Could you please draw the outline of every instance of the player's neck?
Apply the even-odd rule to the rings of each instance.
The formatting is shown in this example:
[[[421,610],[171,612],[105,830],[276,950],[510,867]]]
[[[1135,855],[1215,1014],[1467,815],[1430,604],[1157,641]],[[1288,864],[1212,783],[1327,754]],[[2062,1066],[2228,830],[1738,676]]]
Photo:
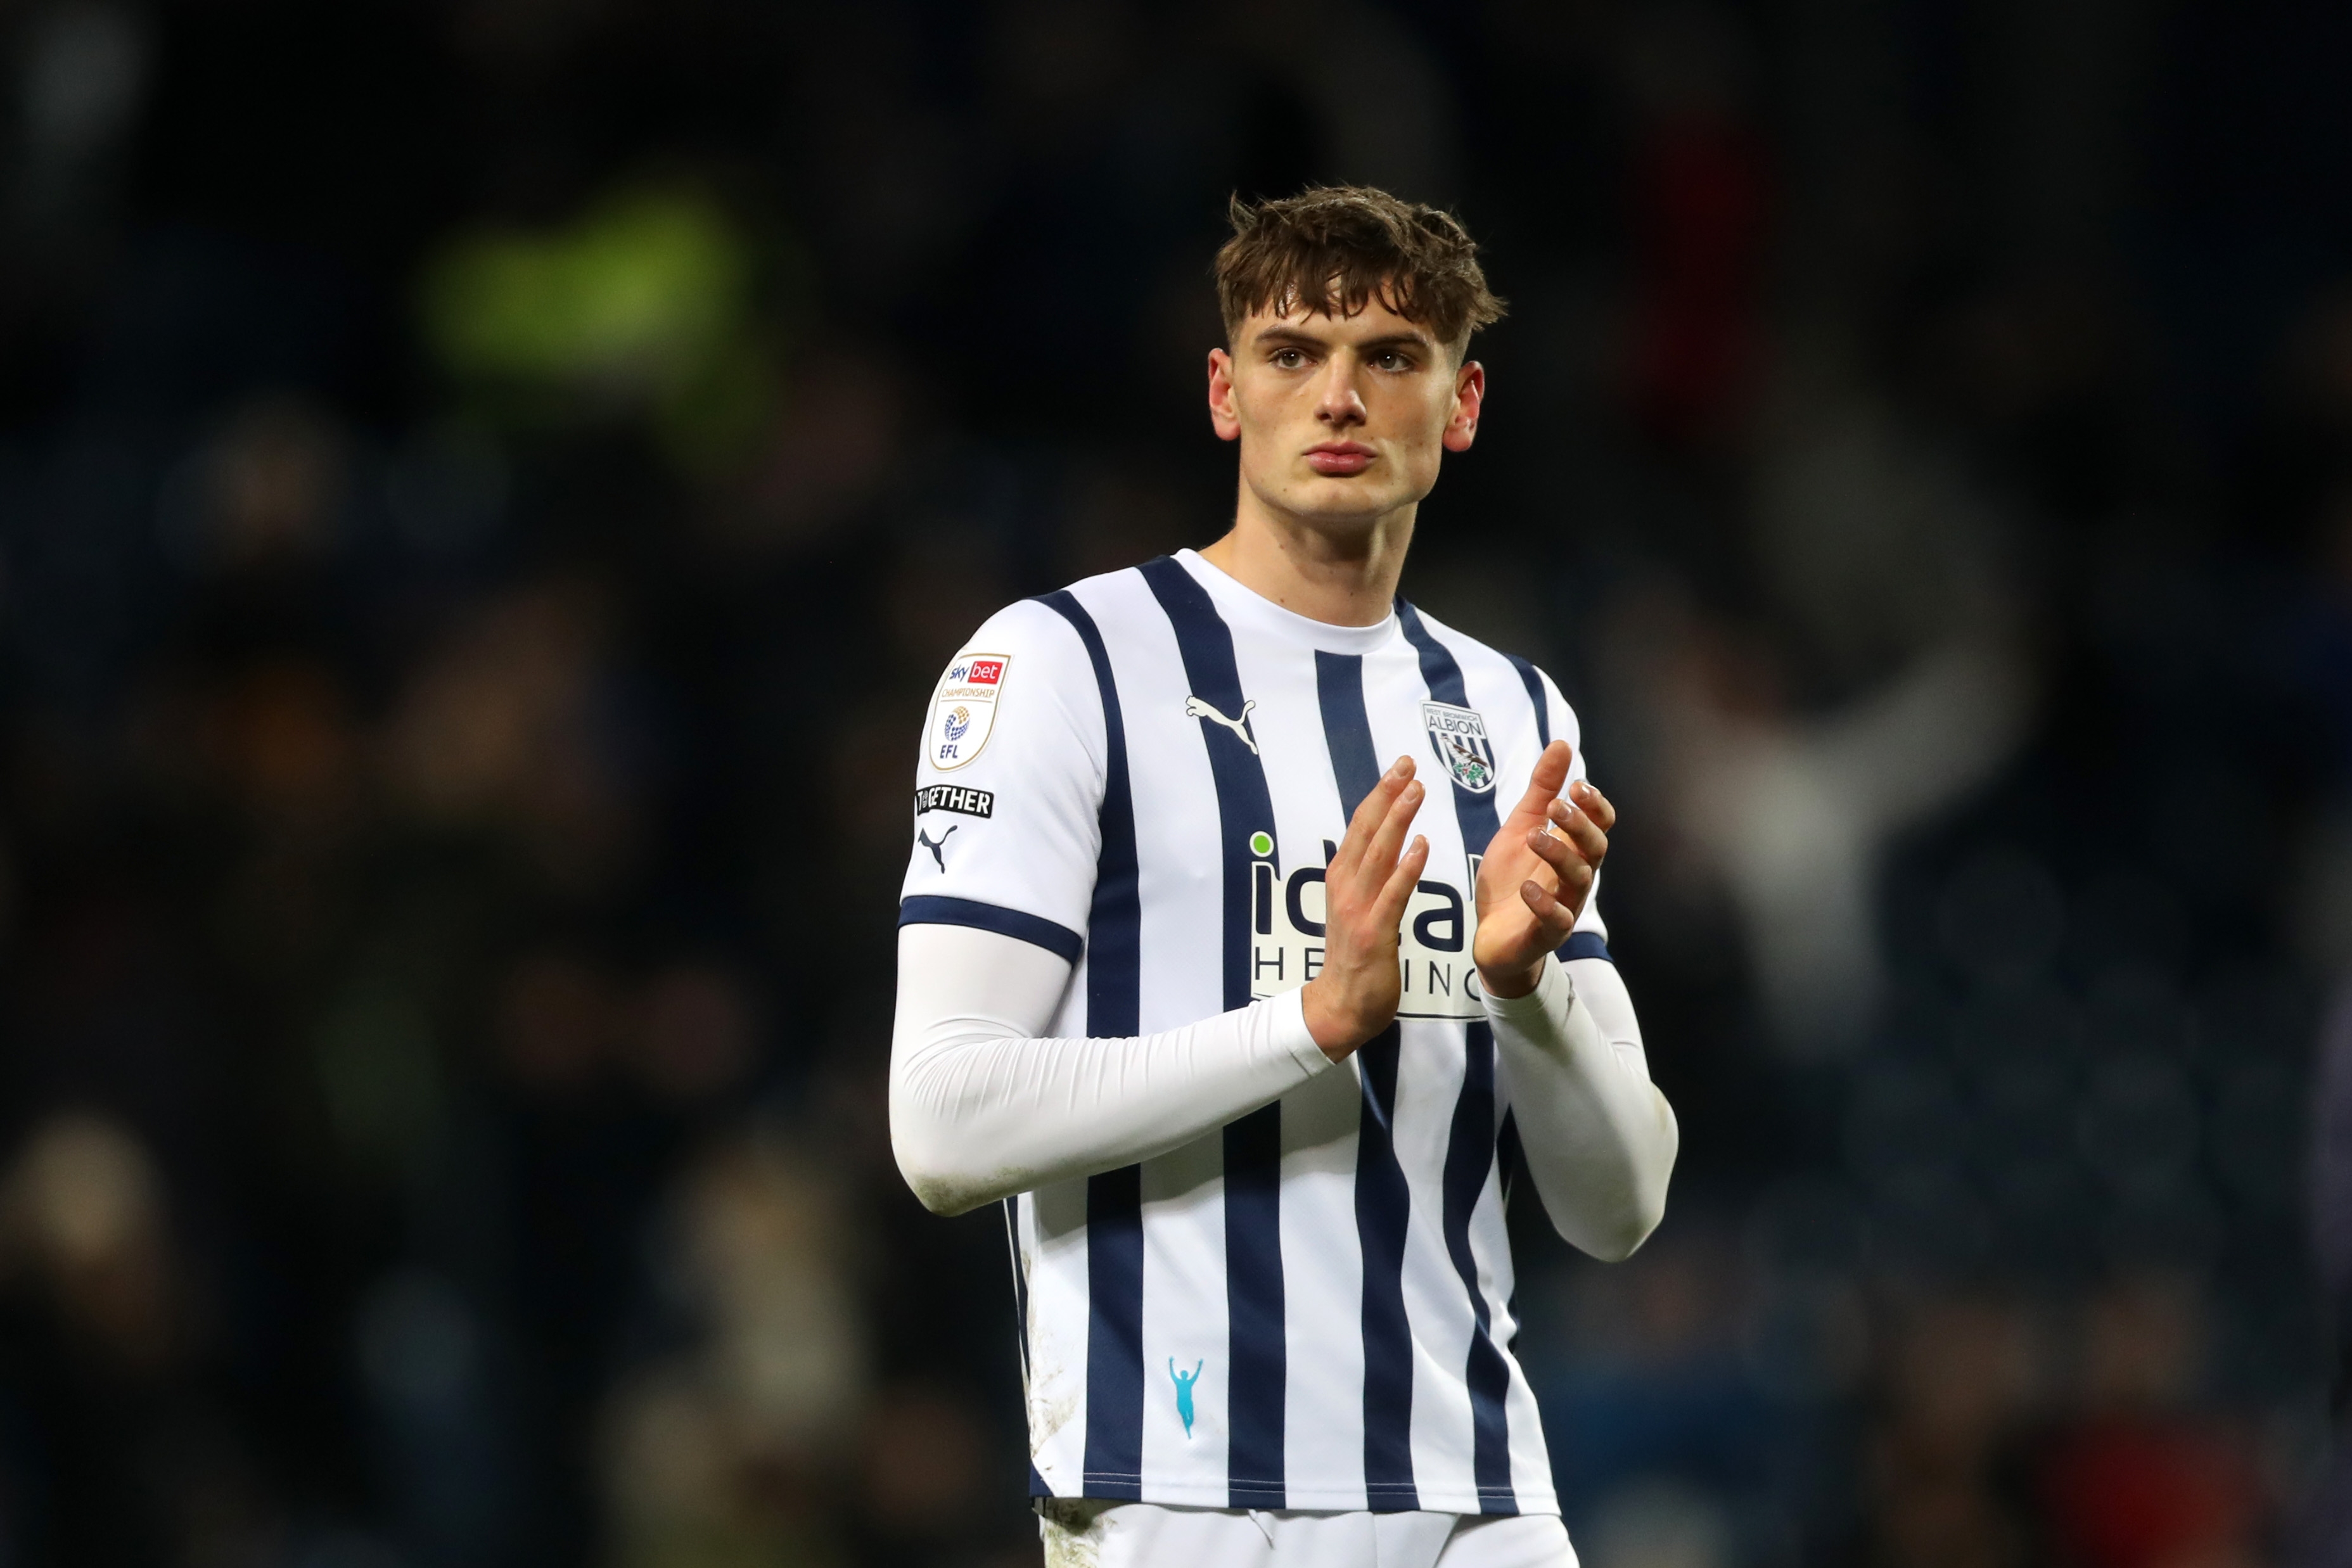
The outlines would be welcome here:
[[[1200,552],[1202,558],[1259,595],[1297,614],[1334,625],[1358,627],[1377,625],[1391,614],[1418,508],[1411,504],[1356,528],[1334,529],[1269,508],[1244,485],[1233,530]]]

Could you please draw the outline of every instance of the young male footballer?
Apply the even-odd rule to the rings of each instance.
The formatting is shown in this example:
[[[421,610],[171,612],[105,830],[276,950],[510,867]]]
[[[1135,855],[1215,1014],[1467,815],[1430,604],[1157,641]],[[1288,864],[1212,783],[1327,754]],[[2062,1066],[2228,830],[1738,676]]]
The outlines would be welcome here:
[[[1522,1167],[1562,1237],[1599,1259],[1625,1258],[1658,1223],[1678,1142],[1592,899],[1615,810],[1586,779],[1575,716],[1542,672],[1426,617],[1396,593],[1419,503],[1478,430],[1486,382],[1467,341],[1502,312],[1456,220],[1374,190],[1343,187],[1235,208],[1215,271],[1228,342],[1208,355],[1209,417],[1240,459],[1234,527],[1218,541],[1004,608],[984,622],[946,670],[928,716],[902,907],[890,1110],[897,1159],[917,1194],[941,1214],[1002,1203],[1012,1239],[1036,1503],[1049,1563],[1522,1568],[1571,1565],[1534,1398],[1512,1354],[1514,1277],[1503,1206]]]

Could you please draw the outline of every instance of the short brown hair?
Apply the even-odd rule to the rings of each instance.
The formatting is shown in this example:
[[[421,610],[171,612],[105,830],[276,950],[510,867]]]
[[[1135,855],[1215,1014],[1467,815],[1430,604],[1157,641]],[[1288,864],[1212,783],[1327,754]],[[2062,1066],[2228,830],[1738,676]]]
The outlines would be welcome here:
[[[1271,306],[1282,313],[1302,307],[1310,314],[1353,316],[1375,298],[1460,351],[1473,331],[1502,318],[1506,305],[1489,290],[1476,258],[1476,245],[1454,215],[1368,186],[1310,187],[1293,197],[1249,203],[1235,195],[1228,206],[1234,235],[1216,255],[1214,272],[1229,346],[1250,314]]]

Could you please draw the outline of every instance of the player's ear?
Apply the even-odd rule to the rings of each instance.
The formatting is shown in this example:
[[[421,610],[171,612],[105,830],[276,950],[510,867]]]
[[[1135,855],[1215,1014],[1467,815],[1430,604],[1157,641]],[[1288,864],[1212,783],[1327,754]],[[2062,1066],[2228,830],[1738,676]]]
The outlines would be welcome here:
[[[1444,434],[1444,445],[1447,451],[1461,452],[1468,450],[1474,442],[1482,412],[1486,381],[1483,366],[1477,361],[1465,361],[1456,372],[1454,407]]]
[[[1211,350],[1208,356],[1208,403],[1213,430],[1221,440],[1233,441],[1238,438],[1240,426],[1234,395],[1232,357],[1223,347]]]

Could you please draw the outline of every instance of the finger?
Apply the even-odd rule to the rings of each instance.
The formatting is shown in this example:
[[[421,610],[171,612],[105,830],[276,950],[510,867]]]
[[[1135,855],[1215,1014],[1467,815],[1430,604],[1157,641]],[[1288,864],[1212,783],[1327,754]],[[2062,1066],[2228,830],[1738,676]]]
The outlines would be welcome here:
[[[1537,829],[1527,835],[1528,847],[1543,862],[1564,878],[1572,868],[1589,871],[1589,867],[1576,845],[1555,834]]]
[[[1540,789],[1545,799],[1557,798],[1567,780],[1573,763],[1573,750],[1565,739],[1551,741],[1540,754],[1531,772],[1530,794]]]
[[[1572,759],[1572,753],[1565,740],[1551,742],[1539,756],[1531,773],[1528,788],[1511,813],[1514,817],[1540,818],[1550,801],[1558,797]]]
[[[1588,891],[1592,891],[1592,881],[1600,873],[1600,861],[1582,845],[1547,831],[1543,834],[1528,834],[1527,844],[1541,861],[1559,873],[1559,895],[1581,905]],[[1601,841],[1606,854],[1606,839]],[[1587,821],[1584,828],[1593,828]]]
[[[1565,801],[1556,801],[1549,810],[1549,818],[1585,860],[1595,866],[1599,865],[1608,852],[1608,836],[1594,821]]]
[[[1418,780],[1408,782],[1398,794],[1386,817],[1368,842],[1357,873],[1360,877],[1385,876],[1396,864],[1409,830],[1427,790]]]
[[[1380,823],[1383,821],[1402,782],[1394,768],[1382,776],[1359,803],[1341,841],[1327,868],[1328,876],[1339,879],[1352,873]]]
[[[1533,880],[1521,883],[1520,894],[1544,935],[1544,946],[1554,949],[1566,942],[1572,930],[1575,918],[1575,910]]]
[[[1592,867],[1585,864],[1573,864],[1560,873],[1560,886],[1555,891],[1556,896],[1574,911],[1581,909],[1590,898],[1597,876]]]
[[[1372,905],[1372,914],[1383,932],[1397,930],[1427,862],[1430,848],[1425,837],[1417,836],[1405,851]]]
[[[1596,821],[1604,832],[1613,831],[1617,815],[1614,806],[1590,780],[1579,780],[1569,789],[1569,798]]]
[[[1596,868],[1579,852],[1575,846],[1551,835],[1538,833],[1529,835],[1529,848],[1550,867],[1558,884],[1547,890],[1580,910],[1589,894],[1596,877]],[[1532,879],[1540,886],[1544,879],[1540,873]]]
[[[1415,768],[1410,757],[1400,757],[1359,804],[1342,841],[1327,871],[1328,875],[1343,876],[1352,873],[1364,855],[1365,850],[1391,810],[1396,797],[1411,780]]]

